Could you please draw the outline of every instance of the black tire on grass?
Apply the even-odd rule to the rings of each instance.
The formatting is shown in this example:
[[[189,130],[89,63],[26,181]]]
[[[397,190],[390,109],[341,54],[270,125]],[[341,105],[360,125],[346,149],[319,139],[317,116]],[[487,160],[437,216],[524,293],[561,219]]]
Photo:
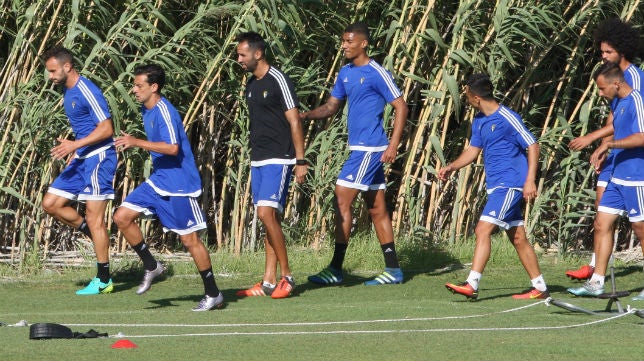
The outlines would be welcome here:
[[[49,323],[38,323],[30,325],[30,332],[29,339],[40,339],[63,338],[74,338],[73,332],[67,327],[59,324]]]

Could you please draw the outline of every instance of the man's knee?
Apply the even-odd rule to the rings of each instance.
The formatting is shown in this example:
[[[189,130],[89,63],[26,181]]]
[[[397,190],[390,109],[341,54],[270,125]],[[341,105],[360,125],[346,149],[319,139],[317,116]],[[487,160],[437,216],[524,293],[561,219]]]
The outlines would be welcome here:
[[[194,232],[189,234],[180,236],[180,239],[183,245],[186,249],[190,251],[190,250],[194,251],[198,249],[201,246],[205,247],[198,236],[196,232]]]
[[[596,217],[593,224],[594,232],[597,234],[603,234],[610,233],[612,230],[612,225],[613,221],[609,222],[607,218],[601,217]]]
[[[127,211],[122,208],[120,208],[114,213],[113,217],[113,221],[119,229],[125,228],[133,222],[135,218],[130,215],[127,214]]]
[[[60,206],[58,205],[57,198],[49,193],[47,193],[43,199],[42,202],[42,207],[45,212],[51,215],[56,213]]]
[[[273,222],[276,218],[276,209],[272,207],[266,206],[259,206],[261,207],[257,207],[257,215],[260,220],[265,224],[268,222]]]

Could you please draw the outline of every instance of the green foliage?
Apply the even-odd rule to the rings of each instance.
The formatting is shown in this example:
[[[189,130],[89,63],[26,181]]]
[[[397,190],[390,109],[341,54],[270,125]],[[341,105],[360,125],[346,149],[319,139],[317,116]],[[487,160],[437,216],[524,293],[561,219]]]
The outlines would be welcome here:
[[[45,216],[40,206],[42,195],[65,164],[50,159],[49,152],[57,137],[72,137],[60,101],[60,91],[47,83],[40,56],[48,47],[61,43],[76,52],[78,68],[105,92],[116,130],[142,135],[139,108],[130,93],[133,67],[144,62],[159,62],[169,74],[164,94],[180,109],[201,172],[204,192],[200,202],[207,214],[209,228],[205,238],[211,247],[236,253],[261,248],[261,230],[254,220],[249,179],[248,118],[241,92],[247,78],[235,61],[235,38],[238,32],[252,30],[262,33],[269,42],[268,60],[285,71],[295,82],[302,109],[310,109],[324,102],[343,61],[338,39],[347,23],[364,19],[372,29],[370,54],[392,72],[411,109],[397,161],[387,168],[389,179],[388,199],[395,227],[401,238],[427,231],[431,242],[456,244],[470,236],[485,200],[484,173],[479,163],[463,170],[450,183],[436,180],[436,171],[468,146],[469,122],[474,113],[461,102],[461,82],[470,72],[488,72],[496,84],[498,98],[521,114],[541,143],[540,196],[528,209],[527,224],[533,240],[547,247],[556,246],[563,252],[590,245],[589,228],[592,221],[594,176],[585,165],[592,149],[572,153],[566,148],[570,139],[598,128],[605,116],[589,77],[599,60],[591,39],[592,30],[601,19],[616,15],[640,25],[644,18],[640,0],[614,0],[589,2],[444,0],[425,2],[370,0],[335,2],[314,0],[188,1],[133,0],[122,2],[80,0],[68,2],[0,0],[0,61],[0,167],[0,224],[4,230],[0,245],[10,250],[39,248],[40,259],[50,251],[72,248],[76,237],[69,228]],[[292,187],[284,222],[290,245],[317,248],[333,234],[333,184],[346,154],[346,110],[330,119],[304,122],[308,158],[312,165],[306,185]],[[117,198],[106,214],[110,223],[114,206],[151,171],[147,153],[130,151],[121,155],[116,184]],[[150,242],[174,250],[177,237],[160,233],[154,223],[144,222],[141,226]],[[355,204],[356,232],[371,232],[364,206]],[[128,247],[118,233],[113,231],[114,250],[121,252]],[[387,108],[385,126],[391,129],[392,109]]]

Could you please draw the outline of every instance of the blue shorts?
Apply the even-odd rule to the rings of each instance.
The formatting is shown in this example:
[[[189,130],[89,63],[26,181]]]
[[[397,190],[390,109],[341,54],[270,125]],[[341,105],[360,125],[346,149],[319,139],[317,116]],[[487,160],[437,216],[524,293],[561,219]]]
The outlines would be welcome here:
[[[71,200],[103,200],[114,199],[114,190],[113,185],[117,164],[117,158],[114,146],[107,149],[87,158],[75,158],[71,162],[55,180],[49,187],[48,192]]]
[[[282,212],[286,204],[293,165],[277,164],[269,164],[260,166],[251,166],[251,186],[253,202],[256,206],[266,206],[275,208]]]
[[[121,206],[130,209],[148,216],[156,215],[162,224],[164,232],[171,231],[180,235],[186,235],[197,231],[206,228],[205,215],[199,205],[196,197],[180,196],[162,196],[155,192],[153,188],[146,182],[137,187],[126,197]]]
[[[384,151],[360,151],[354,150],[350,152],[349,158],[345,162],[336,182],[337,185],[343,186],[349,188],[358,189],[362,191],[386,189],[386,186],[383,163],[380,161]]]
[[[523,225],[522,205],[523,195],[522,190],[515,188],[501,188],[500,187],[492,190],[488,195],[488,199],[480,219],[482,221],[494,224],[505,230],[515,227]]]
[[[611,214],[622,215],[628,215],[629,221],[634,222],[644,221],[644,217],[643,213],[644,207],[644,186],[628,186],[615,183],[611,181],[606,188],[599,204],[598,211]]]
[[[606,188],[612,176],[613,170],[613,154],[611,151],[608,155],[598,176],[596,187],[602,187]]]

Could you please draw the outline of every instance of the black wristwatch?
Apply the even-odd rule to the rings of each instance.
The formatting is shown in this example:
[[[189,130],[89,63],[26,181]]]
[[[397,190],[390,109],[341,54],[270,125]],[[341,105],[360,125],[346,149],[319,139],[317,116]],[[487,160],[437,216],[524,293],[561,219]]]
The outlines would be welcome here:
[[[306,165],[309,163],[304,159],[296,159],[296,163],[294,164],[299,165]]]

